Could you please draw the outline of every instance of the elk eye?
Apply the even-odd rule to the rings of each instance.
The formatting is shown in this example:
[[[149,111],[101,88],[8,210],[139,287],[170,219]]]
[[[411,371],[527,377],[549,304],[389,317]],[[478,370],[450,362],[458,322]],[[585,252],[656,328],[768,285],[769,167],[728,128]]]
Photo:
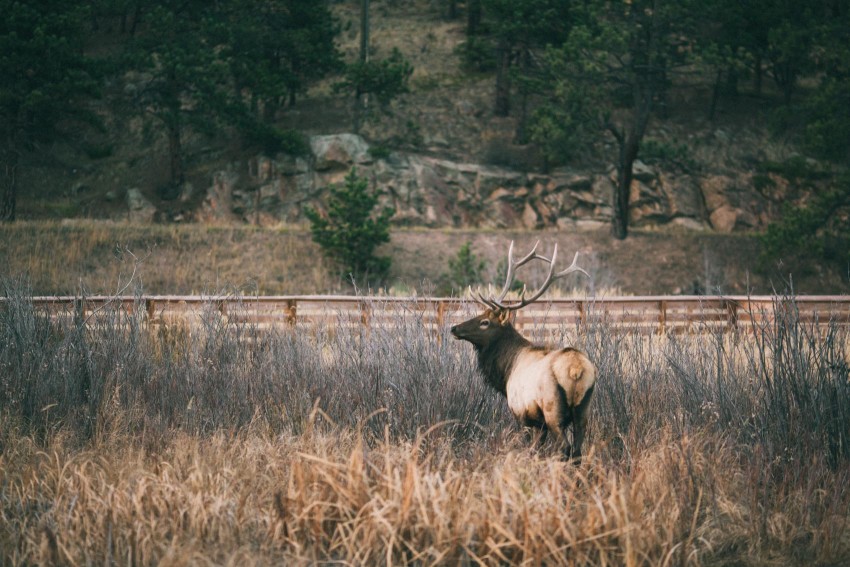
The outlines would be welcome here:
[[[480,322],[480,327],[481,329],[485,329],[489,327],[490,325],[490,321],[489,319],[485,319]]]

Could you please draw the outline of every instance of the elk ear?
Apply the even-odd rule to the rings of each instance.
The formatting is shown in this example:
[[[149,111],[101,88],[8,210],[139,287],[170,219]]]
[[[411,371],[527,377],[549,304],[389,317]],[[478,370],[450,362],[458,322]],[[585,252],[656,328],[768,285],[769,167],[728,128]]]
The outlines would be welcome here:
[[[504,310],[499,313],[498,317],[500,325],[504,327],[510,324],[513,324],[516,318],[516,313],[512,310]]]

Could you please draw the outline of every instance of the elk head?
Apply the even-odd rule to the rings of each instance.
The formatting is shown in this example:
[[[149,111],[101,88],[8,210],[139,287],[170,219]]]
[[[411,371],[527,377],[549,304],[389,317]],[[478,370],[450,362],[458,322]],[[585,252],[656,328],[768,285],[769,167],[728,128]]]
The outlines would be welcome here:
[[[500,293],[486,297],[479,290],[473,293],[470,288],[471,296],[486,309],[482,314],[451,328],[451,332],[456,338],[469,341],[478,348],[485,347],[498,337],[504,336],[508,329],[514,330],[512,324],[515,319],[516,311],[538,300],[554,281],[574,272],[579,272],[589,277],[588,273],[576,264],[580,253],[576,252],[572,263],[562,271],[555,272],[558,248],[556,243],[550,259],[538,253],[539,240],[529,253],[519,260],[514,260],[514,244],[512,240],[508,253],[508,266],[505,284]],[[518,300],[508,302],[506,298],[514,283],[517,269],[537,259],[550,265],[545,281],[530,297],[526,298],[527,289],[524,285]]]

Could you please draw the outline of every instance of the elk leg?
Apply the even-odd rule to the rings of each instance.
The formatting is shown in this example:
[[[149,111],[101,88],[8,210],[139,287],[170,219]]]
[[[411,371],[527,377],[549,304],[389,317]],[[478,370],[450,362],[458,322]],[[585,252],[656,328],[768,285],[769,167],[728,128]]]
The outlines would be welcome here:
[[[563,460],[569,460],[571,455],[573,451],[571,443],[569,442],[567,433],[569,428],[570,420],[566,420],[564,423],[563,421],[559,430],[559,437],[560,441],[559,446],[561,450],[563,456]]]
[[[535,428],[536,431],[533,431],[534,444],[535,448],[539,449],[543,447],[547,441],[549,430],[544,424],[537,424]]]
[[[519,422],[528,436],[531,445],[538,449],[544,445],[548,436],[548,429],[545,422],[526,414],[526,415],[519,418]]]
[[[558,435],[558,446],[561,451],[564,460],[569,460],[572,450],[571,445],[568,439],[568,430],[570,425],[574,419],[573,410],[568,403],[565,390],[558,384],[557,391],[558,396],[552,403],[546,416],[548,425]]]
[[[573,411],[574,417],[573,424],[574,449],[571,456],[575,461],[580,461],[582,455],[581,451],[583,442],[586,432],[589,413],[587,412],[592,396],[594,386],[591,386],[586,392],[584,397],[578,406]]]
[[[566,457],[570,454],[570,444],[567,437],[567,431],[571,418],[569,408],[562,406],[551,407],[546,416],[546,428],[552,431],[556,438],[556,445]]]

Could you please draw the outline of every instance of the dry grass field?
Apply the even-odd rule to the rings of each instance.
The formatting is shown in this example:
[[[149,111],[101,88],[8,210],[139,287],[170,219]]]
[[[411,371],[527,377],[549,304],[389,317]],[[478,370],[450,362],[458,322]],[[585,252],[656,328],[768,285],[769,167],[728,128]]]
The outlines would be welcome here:
[[[813,331],[789,313],[787,318],[740,335],[650,336],[612,331],[601,326],[562,329],[559,334],[588,353],[600,368],[585,459],[579,464],[561,462],[550,447],[532,449],[507,412],[506,404],[477,376],[471,350],[444,331],[424,334],[417,317],[400,315],[394,329],[264,333],[222,320],[212,308],[199,326],[170,332],[123,311],[104,309],[83,326],[48,321],[25,299],[31,290],[8,278],[2,282],[8,300],[0,313],[0,565],[266,565],[270,564],[553,565],[845,565],[850,559],[850,343],[846,330]]]
[[[305,231],[268,230],[240,227],[149,225],[88,221],[46,222],[21,222],[0,227],[0,265],[5,265],[3,275],[10,276],[25,274],[36,294],[79,294],[81,286],[87,292],[108,293],[132,272],[134,262],[141,259],[137,282],[150,292],[171,293],[215,293],[236,288],[249,292],[273,293],[288,290],[297,293],[327,291],[331,284],[327,266]],[[310,258],[309,266],[297,266],[297,258]]]
[[[0,275],[15,277],[25,275],[34,292],[41,295],[86,293],[109,294],[131,272],[135,259],[140,259],[137,282],[150,294],[208,294],[238,292],[264,295],[352,292],[348,277],[335,277],[305,227],[262,228],[249,226],[148,225],[78,220],[17,222],[0,226]],[[515,240],[518,250],[529,250],[537,239],[547,251],[557,242],[563,254],[580,251],[582,266],[592,274],[591,280],[581,282],[582,293],[628,295],[688,294],[700,289],[705,294],[770,294],[787,289],[792,270],[795,293],[835,295],[850,292],[847,276],[819,266],[796,270],[787,264],[771,275],[754,271],[758,257],[759,242],[751,235],[727,235],[681,231],[634,231],[626,241],[613,240],[607,229],[572,233],[562,231],[394,230],[391,242],[377,251],[393,260],[387,287],[399,295],[433,295],[441,276],[448,271],[448,260],[456,255],[463,244],[469,242],[474,253],[486,264],[483,284],[496,283],[499,263],[504,260],[510,240]]]

